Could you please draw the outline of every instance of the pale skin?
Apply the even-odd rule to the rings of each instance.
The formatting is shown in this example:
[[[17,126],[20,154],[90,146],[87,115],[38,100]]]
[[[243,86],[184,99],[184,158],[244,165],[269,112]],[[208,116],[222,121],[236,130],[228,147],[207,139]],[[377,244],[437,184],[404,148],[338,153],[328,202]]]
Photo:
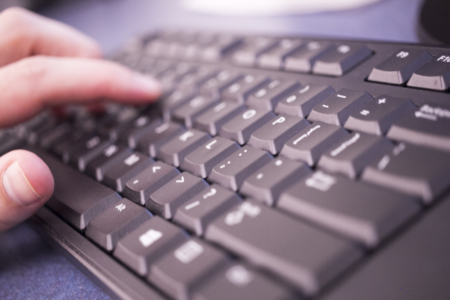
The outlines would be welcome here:
[[[18,8],[11,8],[0,13],[0,128],[12,126],[33,117],[43,109],[68,103],[97,103],[101,98],[124,103],[136,104],[149,102],[158,98],[161,92],[160,86],[155,80],[136,73],[115,63],[101,60],[101,49],[94,40],[65,25]],[[25,220],[49,199],[53,192],[54,182],[51,172],[42,160],[34,154],[23,150],[14,150],[0,157],[0,231],[6,230]]]

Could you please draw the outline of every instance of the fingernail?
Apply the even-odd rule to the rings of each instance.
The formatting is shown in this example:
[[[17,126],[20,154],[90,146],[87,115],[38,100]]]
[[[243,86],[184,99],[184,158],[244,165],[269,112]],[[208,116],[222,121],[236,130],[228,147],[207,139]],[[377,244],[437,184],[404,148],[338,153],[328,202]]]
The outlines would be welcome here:
[[[161,91],[161,86],[159,82],[152,78],[148,76],[143,75],[139,73],[134,73],[134,77],[133,79],[135,88],[140,91],[142,91],[147,94],[152,95],[159,94]]]
[[[26,206],[39,201],[41,197],[34,189],[29,182],[24,173],[18,162],[14,162],[7,168],[3,175],[3,183],[5,191],[11,200],[21,205]]]

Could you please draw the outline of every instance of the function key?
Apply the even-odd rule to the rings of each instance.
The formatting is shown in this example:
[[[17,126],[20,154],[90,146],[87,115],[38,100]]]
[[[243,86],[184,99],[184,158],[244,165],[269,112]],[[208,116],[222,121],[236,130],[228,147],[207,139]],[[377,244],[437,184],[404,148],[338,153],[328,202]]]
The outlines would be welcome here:
[[[369,81],[373,81],[391,84],[395,84],[400,85],[406,83],[411,77],[414,71],[421,67],[432,59],[432,57],[429,53],[418,50],[408,50],[402,49],[380,64],[373,68],[368,78]]]
[[[267,37],[251,37],[245,39],[242,44],[232,55],[232,60],[236,65],[245,66],[253,66],[256,62],[256,61],[260,54],[268,50],[276,45],[277,41],[276,39]]]
[[[307,73],[311,71],[315,62],[320,55],[325,51],[331,47],[331,45],[325,42],[311,41],[293,53],[287,56],[285,60],[285,69],[290,71]]]
[[[373,54],[366,46],[353,45],[347,44],[342,44],[334,46],[329,49],[322,55],[318,58],[314,65],[313,69],[313,73],[316,74],[334,76],[341,76],[348,71],[360,63],[367,58]]]
[[[259,66],[263,68],[276,69],[281,69],[283,66],[285,57],[290,54],[296,50],[300,47],[302,43],[298,40],[286,39],[282,39],[276,46],[261,54],[257,62]]]
[[[436,90],[443,91],[447,90],[450,86],[450,53],[443,53],[436,55],[433,60],[414,72],[412,76],[407,85],[411,87],[415,87]]]

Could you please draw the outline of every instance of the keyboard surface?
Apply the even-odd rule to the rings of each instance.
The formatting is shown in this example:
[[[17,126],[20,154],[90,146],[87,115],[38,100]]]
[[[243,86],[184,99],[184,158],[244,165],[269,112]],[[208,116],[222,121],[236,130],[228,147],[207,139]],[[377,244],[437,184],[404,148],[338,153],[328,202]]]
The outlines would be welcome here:
[[[181,31],[164,31],[132,39],[110,58],[138,71],[159,78],[165,93],[158,103],[145,107],[109,106],[103,116],[92,115],[78,106],[67,120],[58,120],[47,113],[0,134],[0,154],[20,147],[35,152],[48,164],[55,178],[55,193],[34,218],[35,224],[61,246],[98,281],[120,298],[141,299],[295,299],[304,297],[334,299],[424,299],[446,299],[450,294],[447,285],[437,278],[450,276],[450,232],[444,221],[450,184],[450,49],[416,45],[288,37],[248,36]],[[424,276],[437,279],[432,283],[426,281],[414,289],[411,284]],[[427,257],[433,257],[428,268],[421,263]],[[412,249],[415,242],[422,250]],[[384,291],[368,293],[375,288]]]

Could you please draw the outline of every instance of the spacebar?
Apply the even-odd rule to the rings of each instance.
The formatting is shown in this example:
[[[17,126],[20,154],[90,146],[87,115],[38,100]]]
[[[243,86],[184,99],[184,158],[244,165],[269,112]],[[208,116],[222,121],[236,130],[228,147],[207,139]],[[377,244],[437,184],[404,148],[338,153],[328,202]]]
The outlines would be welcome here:
[[[450,275],[450,228],[449,224],[450,206],[450,195],[445,200],[435,207],[422,219],[404,234],[383,250],[345,282],[327,295],[321,300],[334,300],[363,299],[367,300],[392,299],[406,299],[410,300],[429,299],[450,299],[450,286],[448,282]]]

